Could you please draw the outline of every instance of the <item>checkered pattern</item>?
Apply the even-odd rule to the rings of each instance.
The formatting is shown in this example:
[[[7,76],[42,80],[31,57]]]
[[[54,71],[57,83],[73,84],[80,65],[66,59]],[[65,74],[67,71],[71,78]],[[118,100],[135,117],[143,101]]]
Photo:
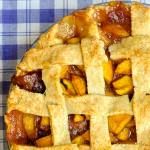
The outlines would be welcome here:
[[[21,58],[26,50],[30,48],[32,44],[37,38],[43,32],[52,24],[75,9],[86,7],[87,5],[99,3],[107,1],[105,0],[0,0],[0,83],[1,81],[0,88],[0,150],[8,150],[7,144],[5,138],[5,128],[3,120],[3,116],[5,112],[6,101],[6,97],[9,89],[10,81],[12,75],[15,71],[15,67],[17,63]],[[150,0],[141,0],[142,3],[149,3],[150,5]]]

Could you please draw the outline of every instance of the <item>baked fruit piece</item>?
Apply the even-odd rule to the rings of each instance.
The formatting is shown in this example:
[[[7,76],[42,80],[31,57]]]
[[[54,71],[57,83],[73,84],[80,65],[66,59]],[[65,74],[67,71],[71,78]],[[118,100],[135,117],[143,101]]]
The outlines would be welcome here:
[[[20,111],[16,110],[12,110],[11,112],[6,115],[6,119],[8,122],[7,137],[8,141],[12,144],[12,143],[28,145],[33,145],[39,147],[43,147],[52,146],[53,144],[50,126],[50,121],[49,117],[43,117],[31,114],[24,113]],[[72,143],[79,144],[89,144],[90,140],[89,125],[89,117],[84,115],[80,115],[76,114],[78,115],[69,115],[68,118],[68,126]]]
[[[36,150],[40,149],[45,150],[83,150],[104,150],[108,149],[113,150],[139,150],[150,149],[150,127],[149,123],[150,101],[149,61],[150,37],[139,26],[138,18],[142,20],[141,15],[137,16],[136,14],[144,14],[144,19],[143,28],[149,26],[149,8],[137,3],[129,5],[119,2],[111,2],[105,5],[99,5],[91,6],[85,9],[74,12],[70,15],[66,16],[52,27],[40,37],[35,46],[26,52],[21,62],[17,65],[16,72],[11,81],[12,82],[8,99],[8,108],[5,117],[5,121],[7,126],[6,135],[9,145],[12,150]]]
[[[86,78],[83,66],[79,66],[72,65],[68,66],[64,66],[62,70],[62,76],[60,80],[60,81],[62,85],[63,93],[67,95],[85,95],[87,92]]]
[[[84,37],[89,37],[93,36],[100,39],[104,40],[105,44],[108,45],[118,41],[122,38],[127,37],[131,35],[131,19],[130,6],[124,3],[120,2],[111,2],[105,5],[101,5],[91,6],[85,9],[74,12],[70,15],[69,16],[65,16],[61,21],[56,24],[40,37],[37,43],[36,47],[39,48],[50,47],[48,46],[54,45],[58,43],[76,43],[80,42],[80,39]]]

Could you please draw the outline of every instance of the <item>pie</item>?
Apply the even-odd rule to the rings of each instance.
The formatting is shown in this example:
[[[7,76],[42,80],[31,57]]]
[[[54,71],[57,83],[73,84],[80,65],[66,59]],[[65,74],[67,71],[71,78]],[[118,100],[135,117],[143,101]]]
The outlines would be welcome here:
[[[35,45],[25,53],[21,61],[17,66],[15,75],[12,76],[10,91],[8,96],[7,111],[5,115],[6,131],[6,136],[11,150],[106,150],[150,150],[150,8],[138,3],[127,4],[122,2],[110,2],[104,5],[93,5],[82,10],[78,10],[67,16],[54,25],[45,33],[41,35]]]

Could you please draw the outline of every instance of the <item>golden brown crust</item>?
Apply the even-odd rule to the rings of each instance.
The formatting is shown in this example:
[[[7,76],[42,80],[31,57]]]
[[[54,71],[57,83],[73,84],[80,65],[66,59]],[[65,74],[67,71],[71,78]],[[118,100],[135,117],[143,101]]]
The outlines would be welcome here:
[[[75,16],[71,15],[67,16],[66,16],[59,22],[57,35],[59,38],[66,39],[70,38],[75,36],[76,31]]]
[[[81,65],[83,64],[82,59],[81,51],[80,46],[79,44],[72,44],[68,45],[63,44],[59,45],[56,45],[49,48],[41,49],[39,49],[33,48],[26,52],[21,62],[18,64],[17,69],[20,70],[20,69],[24,71],[30,71],[34,70],[47,68],[54,64],[64,64],[68,65],[73,64]]]
[[[99,96],[99,101],[97,101],[97,103],[100,102],[99,106],[98,111],[96,114],[96,115],[91,116],[91,127],[90,129],[91,133],[91,137],[93,137],[91,140],[91,145],[93,148],[94,149],[111,149],[111,143],[109,135],[108,125],[108,121],[107,119],[109,115],[112,115],[111,111],[112,112],[113,110],[113,114],[121,114],[123,113],[132,114],[132,109],[127,96],[117,97],[111,97],[101,96],[100,98]],[[102,106],[104,107],[101,107]]]
[[[80,145],[79,148],[79,150],[90,150],[90,146],[84,145]]]
[[[13,86],[12,89],[9,94],[7,102],[7,108],[8,106],[7,112],[11,112],[9,111],[16,109],[21,111],[25,113],[27,113],[43,116],[48,116],[47,110],[48,109],[43,109],[43,107],[45,108],[45,104],[46,104],[44,100],[44,96],[41,94],[40,94],[29,92],[19,88],[18,86]],[[32,108],[32,109],[29,107],[31,104]]]
[[[90,131],[91,149],[97,150],[100,149],[111,149],[111,142],[109,136],[108,126],[108,122],[107,118],[109,115],[118,114],[122,114],[126,113],[131,115],[133,114],[131,105],[127,96],[115,97],[111,97],[96,95],[85,95],[87,96],[82,96],[74,98],[68,98],[67,97],[66,102],[68,113],[73,114],[77,114],[75,113],[82,114],[87,114],[91,116],[90,119]]]
[[[110,150],[142,150],[140,149],[139,149],[139,145],[135,144],[114,144],[113,146],[112,144],[112,149]]]
[[[137,141],[139,144],[140,145],[150,146],[150,124],[148,120],[149,120],[150,115],[149,110],[150,112],[150,97],[149,95],[139,94],[141,92],[137,92],[139,93],[135,95],[133,101],[133,105],[135,117],[136,123],[137,140]]]
[[[126,112],[130,113],[128,114],[133,114],[132,111],[131,107],[129,103],[128,96],[124,95],[126,96],[112,97],[100,95],[86,95],[84,96],[70,97],[66,97],[66,103],[67,109],[69,114],[85,114],[89,115],[96,114],[101,110],[99,109],[103,109],[103,111],[107,114],[109,113],[111,115],[118,113],[118,114],[122,114]],[[103,108],[98,108],[102,106],[100,105],[103,105]],[[125,106],[127,107],[124,107]],[[106,110],[108,111],[105,111]]]
[[[89,95],[90,94],[105,94],[105,82],[103,76],[103,69],[102,64],[104,60],[107,60],[107,56],[106,58],[104,48],[104,43],[101,41],[97,39],[93,38],[84,38],[83,40],[82,38],[81,45],[82,51],[84,64],[86,73],[87,81],[87,86]]]
[[[99,33],[97,24],[93,17],[94,9],[92,8],[89,8],[75,12],[71,15],[65,17],[56,24],[50,28],[47,32],[41,35],[35,46],[37,48],[41,48],[50,47],[50,46],[63,43],[66,39],[71,38],[76,36],[83,37],[94,37],[99,38]]]
[[[88,7],[90,8],[80,10],[73,13],[73,14],[75,17],[75,19],[77,31],[78,36],[82,38],[85,37],[95,37],[99,39],[99,33],[97,23],[94,19],[93,17],[94,13],[94,9],[92,7]]]
[[[60,76],[61,66],[59,65],[53,65],[53,66],[47,69],[44,69],[43,72],[43,80],[45,83],[46,88],[45,101],[49,104],[60,104],[65,105],[65,100],[63,95],[62,94],[62,89],[60,83]]]
[[[96,9],[102,9],[107,7],[105,6],[96,6],[75,12],[71,15],[65,17],[59,22],[53,26],[45,33],[40,37],[35,46],[35,47],[26,52],[21,62],[17,66],[17,75],[33,70],[42,69],[42,80],[45,82],[46,90],[44,94],[34,93],[21,89],[16,85],[12,85],[8,98],[8,113],[12,110],[16,109],[26,113],[42,116],[47,116],[50,118],[50,122],[53,140],[53,144],[58,146],[53,146],[45,148],[32,147],[32,146],[11,145],[11,150],[79,150],[77,149],[84,150],[100,150],[98,149],[106,150],[150,150],[150,125],[149,121],[150,115],[150,96],[146,95],[150,93],[150,65],[149,61],[150,55],[150,9],[143,6],[143,5],[135,3],[131,5],[132,32],[132,36],[122,39],[122,41],[109,47],[110,55],[111,59],[115,60],[127,58],[127,59],[131,59],[132,67],[132,76],[135,94],[131,104],[127,95],[117,97],[105,96],[105,84],[103,76],[102,63],[107,60],[104,49],[104,42],[98,39],[102,38],[101,31],[93,17],[93,15]],[[137,143],[133,144],[117,144],[111,145],[111,141],[109,136],[108,121],[108,117],[116,114],[122,114],[135,115],[137,138]],[[60,74],[63,65],[84,65],[87,81],[88,94],[83,96],[69,97],[64,96],[62,90],[60,82]],[[68,114],[82,114],[90,116],[90,146],[84,145],[77,146],[71,143],[68,127]],[[65,44],[69,38],[80,37],[78,44]],[[5,121],[8,126],[9,123],[5,116]]]
[[[51,129],[53,137],[53,141],[54,145],[71,144],[69,132],[68,127],[68,116],[67,111],[65,106],[59,105],[48,105],[49,113],[50,113]]]
[[[109,49],[111,57],[114,60],[123,59],[127,58],[131,59],[132,69],[132,74],[133,84],[136,92],[137,88],[139,91],[143,91],[145,93],[150,93],[150,81],[149,76],[150,64],[149,60],[150,56],[150,37],[148,36],[132,36],[134,37],[129,37],[125,39],[122,40],[121,43],[115,44],[111,46],[110,47]]]
[[[135,3],[131,5],[131,17],[132,21],[131,19],[132,27],[132,35],[150,35],[150,9],[149,7],[145,7],[145,6],[139,3]]]
[[[59,29],[59,24],[56,24],[54,25],[45,33],[40,36],[35,46],[35,47],[39,49],[52,46],[52,45],[59,44],[63,43],[63,40],[61,38],[57,37],[58,27]]]
[[[122,39],[122,41],[116,44],[111,45],[109,48],[110,55],[111,59],[115,60],[119,59],[130,58],[134,56],[135,58],[135,56],[139,57],[143,55],[145,53],[150,53],[150,36],[132,36]]]
[[[140,57],[133,57],[132,60],[132,76],[134,88],[135,94],[137,90],[142,92],[146,94],[150,93],[150,77],[149,79],[150,73],[150,64],[149,60],[150,56],[150,52],[149,54],[146,54]]]
[[[67,108],[69,114],[87,114],[91,116],[90,119],[91,123],[90,128],[91,135],[90,133],[91,144],[91,148],[94,149],[105,148],[109,148],[111,143],[109,138],[108,123],[107,119],[108,115],[112,115],[112,111],[114,115],[115,114],[120,114],[125,113],[132,114],[131,106],[129,103],[128,97],[127,96],[115,97],[111,97],[96,95],[95,96],[91,95],[85,95],[87,96],[82,96],[75,98],[66,98],[66,102]],[[68,140],[67,136],[63,136],[63,134],[68,135],[68,132],[67,121],[64,121],[67,119],[67,115],[65,105],[60,104],[62,105],[50,105],[48,106],[50,114],[51,123],[53,138],[54,144],[58,145],[62,142],[63,143],[69,143],[69,138]],[[47,108],[46,104],[44,107]],[[61,124],[58,122],[62,122]],[[61,134],[62,136],[59,135]]]
[[[78,150],[78,149],[77,145],[73,144],[58,146],[54,146],[50,147],[40,148],[30,146],[26,146],[16,145],[14,143],[11,147],[11,150]]]

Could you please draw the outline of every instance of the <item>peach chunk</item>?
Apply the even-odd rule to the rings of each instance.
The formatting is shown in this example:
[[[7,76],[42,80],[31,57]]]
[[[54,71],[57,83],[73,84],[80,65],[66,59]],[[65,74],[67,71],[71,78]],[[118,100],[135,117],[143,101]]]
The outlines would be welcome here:
[[[36,143],[36,146],[41,147],[45,147],[52,146],[53,142],[52,141],[52,137],[53,136],[50,135],[37,139],[35,143]]]
[[[132,79],[130,76],[126,75],[122,77],[112,83],[113,87],[116,89],[115,92],[120,95],[128,94],[129,93],[133,90],[133,86]]]
[[[103,63],[103,68],[104,78],[107,84],[110,84],[111,80],[112,82],[113,76],[113,68],[112,61],[110,60],[108,61]]]
[[[40,126],[49,126],[50,125],[50,121],[48,117],[42,117],[41,119]]]
[[[63,84],[61,84],[62,91],[64,95],[69,95],[69,94]]]
[[[133,86],[131,85],[128,86],[120,89],[115,90],[115,92],[119,95],[121,95],[130,94],[133,89]]]
[[[102,30],[106,32],[111,33],[120,37],[125,37],[129,36],[129,34],[121,25],[117,24],[108,24],[104,26],[103,26]]]
[[[72,141],[73,144],[79,144],[77,145],[87,144],[87,142],[90,142],[90,132],[88,129],[86,132],[79,136],[75,137]]]
[[[119,134],[128,123],[129,123],[132,118],[132,116],[127,114],[121,114],[123,115],[119,114],[121,115],[116,115],[110,116],[108,117],[108,121],[109,131],[115,134]]]
[[[66,65],[64,65],[61,70],[61,75],[60,73],[61,78],[65,78],[67,76],[69,67]]]
[[[76,114],[74,117],[74,122],[80,122],[84,120],[84,116]]]
[[[70,80],[64,79],[62,79],[63,83],[64,88],[63,86],[63,88],[64,94],[69,95],[76,95],[76,92]]]
[[[83,137],[85,141],[90,141],[90,131],[89,130],[87,131],[83,134],[82,133],[82,137]]]
[[[24,127],[29,139],[32,139],[30,140],[37,138],[37,133],[35,125],[35,119],[34,115],[30,114],[24,114],[23,117],[23,121]]]
[[[86,85],[85,80],[81,77],[76,75],[72,75],[72,80],[71,80],[74,88],[77,94],[80,95],[84,95],[86,92]]]
[[[126,75],[122,77],[112,83],[114,88],[117,89],[119,89],[132,85],[132,78],[130,76]]]
[[[72,140],[73,145],[74,144],[80,145],[84,144],[85,140],[84,140],[83,136],[78,136],[76,137]]]
[[[80,39],[76,37],[69,39],[67,41],[68,44],[76,44],[80,42]]]
[[[125,141],[129,138],[130,134],[130,130],[128,128],[124,128],[118,135],[119,136],[117,136],[119,140],[124,141]]]
[[[123,61],[119,64],[117,66],[116,71],[115,69],[115,74],[123,74],[130,75],[131,73],[131,61],[129,60],[125,60]]]

